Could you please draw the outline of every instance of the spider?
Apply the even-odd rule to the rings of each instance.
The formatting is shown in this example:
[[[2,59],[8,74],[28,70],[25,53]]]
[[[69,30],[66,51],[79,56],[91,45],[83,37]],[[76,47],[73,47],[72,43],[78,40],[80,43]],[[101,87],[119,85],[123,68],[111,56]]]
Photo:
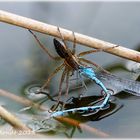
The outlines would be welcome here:
[[[108,49],[111,49],[117,46],[105,49],[100,49],[92,50],[81,52],[78,54],[76,54],[76,38],[74,32],[72,32],[73,36],[73,45],[72,50],[69,49],[66,44],[65,39],[61,33],[60,29],[58,26],[57,29],[59,36],[62,40],[63,44],[61,44],[55,37],[53,40],[56,52],[58,53],[59,57],[55,57],[49,53],[49,52],[46,47],[42,44],[36,35],[30,30],[29,30],[39,45],[49,56],[51,58],[55,60],[59,60],[59,58],[63,59],[63,63],[59,66],[53,71],[40,89],[40,91],[41,91],[46,88],[49,84],[51,80],[55,75],[57,73],[64,68],[61,78],[59,86],[58,98],[58,102],[59,102],[62,92],[62,85],[65,79],[66,79],[66,90],[65,94],[67,98],[69,90],[69,80],[70,72],[72,72],[72,74],[76,71],[78,72],[80,79],[81,77],[81,75],[89,78],[90,80],[91,76],[90,78],[91,75],[95,78],[93,79],[92,77],[93,82],[94,80],[107,94],[107,90],[104,86],[102,82],[97,79],[95,73],[93,72],[95,71],[90,69],[92,68],[87,65],[88,64],[92,65],[98,69],[100,69],[105,72],[107,73],[109,72],[105,70],[101,67],[95,63],[89,60],[82,57],[88,54],[104,51]],[[82,79],[82,83],[86,90],[87,90],[87,88],[83,80]],[[88,73],[89,72],[93,73],[92,74]]]

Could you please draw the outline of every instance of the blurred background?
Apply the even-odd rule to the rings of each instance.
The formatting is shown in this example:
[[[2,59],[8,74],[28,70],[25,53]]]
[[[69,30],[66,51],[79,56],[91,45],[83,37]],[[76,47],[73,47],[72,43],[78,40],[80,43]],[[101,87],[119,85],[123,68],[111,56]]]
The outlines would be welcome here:
[[[0,9],[19,15],[27,17],[50,24],[64,28],[83,34],[106,41],[116,44],[118,44],[128,48],[134,49],[138,49],[140,42],[140,2],[96,2],[91,2],[0,2]],[[34,82],[38,82],[39,83],[45,80],[48,76],[59,64],[48,57],[38,46],[31,34],[25,29],[4,23],[0,23],[0,88],[10,91],[18,95],[23,96],[24,88]],[[121,110],[109,117],[99,121],[88,121],[87,124],[93,125],[97,128],[109,133],[114,137],[140,137],[140,123],[140,112],[139,107],[140,103],[140,99],[120,99],[124,106]],[[101,66],[105,67],[121,63],[125,60],[116,56],[111,55],[106,53],[101,52],[96,54],[88,56],[86,57],[95,62]],[[53,37],[45,35],[38,33],[36,33],[40,39],[52,54],[57,55],[54,49],[53,42]],[[8,102],[9,100],[5,98],[0,101],[7,105],[6,106],[13,111],[19,110],[22,106],[13,102]],[[51,81],[51,92],[57,91],[58,83],[57,79],[61,76],[59,74]],[[84,137],[94,137],[94,135],[87,133],[80,133],[76,130],[73,137],[83,138]],[[77,43],[77,51],[83,51],[89,48],[82,46],[80,47]],[[59,138],[59,134],[55,136]],[[69,43],[70,47],[73,44]],[[94,89],[90,89],[91,92]]]

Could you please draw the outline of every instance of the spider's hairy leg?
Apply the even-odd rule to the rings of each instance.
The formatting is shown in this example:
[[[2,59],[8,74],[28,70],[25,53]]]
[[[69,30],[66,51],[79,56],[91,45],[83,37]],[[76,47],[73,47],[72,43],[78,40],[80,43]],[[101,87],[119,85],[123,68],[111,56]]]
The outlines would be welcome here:
[[[75,34],[76,33],[72,32],[73,36],[73,43],[72,54],[75,54],[76,52],[75,47],[76,49],[76,39]],[[57,29],[59,33],[60,37],[62,40],[65,46],[67,46],[64,36],[62,35],[59,27],[57,27]]]
[[[47,80],[41,88],[40,90],[42,90],[47,87],[50,81],[58,71],[59,71],[66,65],[64,63],[62,64],[58,67],[57,67],[53,73],[49,76]]]
[[[76,52],[76,39],[74,31],[73,33],[72,31],[73,35],[73,46],[72,53],[75,54]]]
[[[69,74],[70,72],[67,68],[66,79],[66,94],[65,92],[66,99],[68,97],[69,87]]]
[[[67,74],[66,66],[62,73],[61,79],[59,84],[59,88],[57,100],[57,104],[55,104],[51,110],[53,111],[56,110],[60,103],[60,99],[62,92],[62,86],[66,76],[66,72]],[[64,104],[63,102],[62,107],[63,109]]]
[[[77,55],[79,57],[93,53],[97,52],[101,52],[103,50],[101,49],[97,49],[95,50],[91,50],[82,52]]]
[[[84,58],[79,58],[80,61],[90,64],[94,66],[98,69],[101,70],[106,73],[110,73],[109,72],[94,62],[91,61]]]
[[[115,45],[115,46],[109,48],[103,49],[96,49],[82,52],[77,55],[79,57],[93,53],[106,51],[111,50],[117,47],[119,47],[119,45]]]
[[[62,35],[59,27],[57,27],[58,32],[60,36],[60,37],[62,40],[66,48],[67,45],[64,37],[63,35]]]
[[[66,68],[65,68],[62,74],[59,86],[59,90],[58,97],[57,101],[59,102],[62,92],[62,87],[64,80],[66,76],[67,71]]]
[[[70,73],[69,69],[66,68],[66,85],[65,98],[67,99],[68,98],[69,88],[69,71]],[[65,108],[65,103],[64,101],[62,108]]]
[[[38,35],[34,35],[36,34],[32,31],[30,30],[28,30],[33,36],[37,43],[38,43],[39,47],[43,49],[49,56],[49,57],[53,59],[58,60],[61,58],[57,57],[56,57],[49,53],[49,52],[45,46],[41,43],[37,36]]]

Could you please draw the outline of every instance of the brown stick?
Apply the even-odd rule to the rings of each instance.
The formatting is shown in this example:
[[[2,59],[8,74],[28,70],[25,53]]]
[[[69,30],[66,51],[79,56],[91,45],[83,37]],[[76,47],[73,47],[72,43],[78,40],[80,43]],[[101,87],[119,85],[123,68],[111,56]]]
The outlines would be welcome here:
[[[134,50],[129,49],[121,46],[116,47],[113,49],[106,49],[108,48],[116,46],[117,45],[107,42],[94,38],[84,35],[78,33],[74,33],[75,34],[75,38],[76,42],[77,43],[93,48],[97,49],[101,49],[106,50],[106,52],[119,56],[124,58],[138,62],[140,62],[140,52],[138,52]],[[4,22],[18,26],[29,29],[46,34],[57,37],[59,37],[59,32],[58,34],[57,26],[55,26],[47,24],[28,18],[20,16],[15,14],[9,13],[5,11],[0,10],[0,21],[3,22]],[[61,28],[58,29],[60,29],[63,36],[66,40],[73,41],[73,32],[72,31]]]
[[[97,129],[93,127],[90,127],[90,126],[80,122],[76,120],[70,119],[72,118],[61,117],[57,117],[56,120],[58,120],[62,122],[66,122],[74,126],[79,127],[80,127],[80,128],[95,134],[96,135],[102,137],[109,137],[109,134],[108,134]]]
[[[27,131],[31,131],[31,129],[30,129],[24,124],[16,117],[6,110],[6,109],[1,106],[0,107],[0,116],[7,122],[15,128],[15,129]]]
[[[6,91],[2,89],[0,89],[0,96],[3,96],[11,99],[24,105],[27,107],[32,106],[36,108],[38,108],[42,110],[50,110],[46,107],[48,106],[42,106],[39,104],[33,102],[23,97],[18,96],[10,92]]]

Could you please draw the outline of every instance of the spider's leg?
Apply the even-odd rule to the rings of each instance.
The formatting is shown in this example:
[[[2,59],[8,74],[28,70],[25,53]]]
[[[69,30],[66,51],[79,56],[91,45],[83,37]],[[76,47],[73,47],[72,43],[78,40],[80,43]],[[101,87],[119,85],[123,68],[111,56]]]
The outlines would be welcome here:
[[[62,35],[59,27],[57,27],[58,32],[60,36],[60,37],[62,40],[66,48],[67,45],[64,37],[63,35]]]
[[[57,60],[61,59],[59,58],[61,57],[56,57],[49,53],[49,52],[45,46],[43,45],[35,34],[36,33],[34,33],[30,30],[28,31],[32,34],[39,46],[40,47],[48,54],[50,58]]]
[[[79,74],[77,70],[76,72],[76,85],[78,88],[79,80]]]
[[[69,89],[69,72],[70,72],[67,68],[66,71],[66,89],[65,96],[67,100]],[[64,103],[62,108],[66,107],[65,106],[65,101]]]
[[[49,76],[47,80],[41,88],[40,90],[41,90],[47,87],[50,81],[56,73],[62,69],[65,65],[64,63],[62,64],[58,67],[57,67],[53,73]]]
[[[96,68],[101,70],[106,73],[110,73],[109,72],[94,62],[91,61],[84,58],[79,58],[80,61],[90,64],[96,67]]]
[[[72,54],[75,54],[76,52],[76,39],[74,31],[73,33],[72,31],[73,35],[73,39],[74,37],[73,41],[73,45]]]
[[[81,58],[77,58],[79,59],[78,63],[83,66],[88,67],[90,67],[86,64],[81,62],[83,61],[79,61],[82,59]]]
[[[85,51],[80,53],[76,56],[81,57],[83,56],[86,55],[93,53],[104,51],[101,49],[95,49],[93,50]]]
[[[61,79],[59,84],[59,88],[57,100],[57,104],[53,105],[53,108],[52,106],[51,111],[57,110],[56,109],[59,105],[60,103],[62,106],[62,108],[64,103],[61,104],[60,99],[62,92],[62,87],[64,80],[66,76],[66,68],[65,68],[62,73]]]
[[[69,72],[71,71],[67,70],[66,79],[66,95],[65,93],[67,99],[68,96],[69,88]]]
[[[111,50],[119,46],[120,45],[116,45],[114,46],[109,48],[101,49],[96,49],[82,52],[77,55],[79,57],[93,53],[105,51]]]
[[[59,86],[59,89],[57,101],[59,102],[62,92],[62,87],[64,80],[66,76],[67,71],[66,68],[65,68],[62,74]]]

